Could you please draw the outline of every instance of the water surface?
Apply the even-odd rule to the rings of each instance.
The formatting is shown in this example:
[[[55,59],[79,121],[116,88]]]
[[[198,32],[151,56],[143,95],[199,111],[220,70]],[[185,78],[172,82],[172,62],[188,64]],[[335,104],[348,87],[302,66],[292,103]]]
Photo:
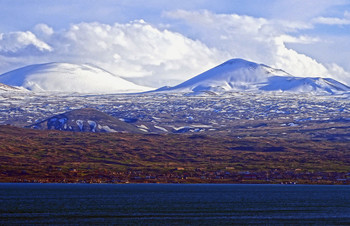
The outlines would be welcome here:
[[[121,185],[111,184],[0,184],[0,224],[7,224],[144,224],[194,224],[198,225],[229,224],[329,224],[350,224],[350,186],[286,185],[210,185],[206,184],[186,185],[164,184],[125,184]]]

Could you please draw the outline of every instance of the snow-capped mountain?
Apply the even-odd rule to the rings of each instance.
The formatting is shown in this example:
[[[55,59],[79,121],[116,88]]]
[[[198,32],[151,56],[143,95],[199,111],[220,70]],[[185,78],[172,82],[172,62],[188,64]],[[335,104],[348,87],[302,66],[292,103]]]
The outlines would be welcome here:
[[[137,85],[100,68],[85,64],[80,65],[65,63],[48,63],[44,64],[37,64],[28,66],[11,71],[4,74],[0,75],[0,82],[13,86],[20,86],[33,91],[50,91],[67,92],[90,93],[118,93],[139,92],[149,90],[149,88]]]
[[[241,59],[232,59],[199,75],[196,76],[176,86],[168,88],[162,88],[157,91],[180,91],[187,92],[191,91],[195,92],[212,91],[216,92],[229,91],[245,91],[249,90],[278,91],[303,92],[318,92],[333,93],[341,91],[350,91],[350,87],[347,86],[333,79],[327,78],[295,77],[280,69],[275,69],[263,64],[259,64]]]
[[[5,91],[16,91],[21,90],[15,87],[10,86],[0,83],[0,92]]]

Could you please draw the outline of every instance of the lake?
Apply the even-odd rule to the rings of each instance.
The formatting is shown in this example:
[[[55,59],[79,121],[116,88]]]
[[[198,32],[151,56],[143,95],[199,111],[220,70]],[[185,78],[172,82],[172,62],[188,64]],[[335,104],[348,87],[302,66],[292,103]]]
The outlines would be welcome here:
[[[316,224],[320,225],[339,224],[350,224],[350,186],[304,185],[239,185],[193,184],[189,185],[179,184],[25,184],[3,183],[0,187],[0,225],[17,224],[25,225],[32,224],[69,224],[73,225],[86,224],[155,225],[174,225],[185,224],[190,225],[259,224]]]

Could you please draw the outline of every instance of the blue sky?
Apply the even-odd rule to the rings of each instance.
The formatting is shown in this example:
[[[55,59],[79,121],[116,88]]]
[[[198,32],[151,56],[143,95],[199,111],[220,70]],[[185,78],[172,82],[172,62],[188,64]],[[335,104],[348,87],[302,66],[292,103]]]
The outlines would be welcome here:
[[[0,73],[33,63],[43,63],[57,61],[64,62],[93,64],[141,84],[154,86],[171,85],[189,78],[231,58],[243,58],[283,69],[297,76],[315,76],[332,77],[350,84],[350,65],[347,61],[350,57],[350,0],[307,0],[219,0],[215,1],[203,0],[183,1],[151,0],[145,1],[133,0],[0,0]]]
[[[350,3],[345,3],[348,1],[326,1],[322,0],[318,1],[303,1],[297,0],[293,1],[277,0],[220,0],[216,1],[202,0],[180,1],[150,0],[146,1],[138,0],[130,1],[126,0],[33,0],[0,0],[0,13],[3,15],[0,27],[2,31],[13,31],[19,29],[30,29],[38,23],[46,23],[56,28],[66,28],[70,23],[89,22],[95,21],[104,23],[127,22],[131,20],[142,19],[154,23],[161,23],[165,20],[162,16],[162,12],[181,9],[193,11],[206,9],[219,14],[228,14],[232,13],[272,19],[303,20],[312,18],[320,15],[330,17],[343,17],[345,12],[350,10]]]

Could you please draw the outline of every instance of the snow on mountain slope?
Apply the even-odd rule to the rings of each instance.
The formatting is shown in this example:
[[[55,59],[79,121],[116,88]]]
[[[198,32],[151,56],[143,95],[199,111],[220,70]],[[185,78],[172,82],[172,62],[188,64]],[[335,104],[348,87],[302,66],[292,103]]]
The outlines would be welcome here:
[[[330,78],[312,78],[308,77],[304,78],[298,77],[280,77],[276,76],[268,79],[268,83],[260,88],[260,90],[271,91],[275,91],[279,90],[283,91],[302,92],[319,92],[330,93],[332,94],[337,92],[350,91],[350,87],[335,80]]]
[[[0,75],[0,82],[14,86],[20,86],[33,91],[51,91],[68,92],[91,93],[118,93],[137,92],[149,90],[149,88],[137,85],[112,74],[102,69],[86,64],[79,65],[66,63],[48,63],[44,64],[40,64],[32,65],[17,69]]]
[[[15,87],[10,86],[0,83],[0,92],[7,91],[18,91],[21,90]]]
[[[289,74],[281,70],[277,70],[267,66],[258,64],[241,59],[232,59],[224,63],[186,81],[170,89],[175,89],[197,91],[202,91],[206,90],[215,91],[224,91],[246,89],[251,89],[256,87],[256,84],[262,83],[267,81],[270,76],[290,76]]]
[[[340,91],[349,91],[350,87],[347,86],[335,80],[327,78],[323,78],[295,77],[282,70],[272,68],[262,64],[258,64],[241,59],[233,59],[224,63],[186,81],[174,87],[160,89],[157,91],[181,91],[185,92],[192,91],[196,92],[209,91],[219,92],[226,91],[245,91],[249,90],[278,91],[303,92],[319,92],[332,93]]]

